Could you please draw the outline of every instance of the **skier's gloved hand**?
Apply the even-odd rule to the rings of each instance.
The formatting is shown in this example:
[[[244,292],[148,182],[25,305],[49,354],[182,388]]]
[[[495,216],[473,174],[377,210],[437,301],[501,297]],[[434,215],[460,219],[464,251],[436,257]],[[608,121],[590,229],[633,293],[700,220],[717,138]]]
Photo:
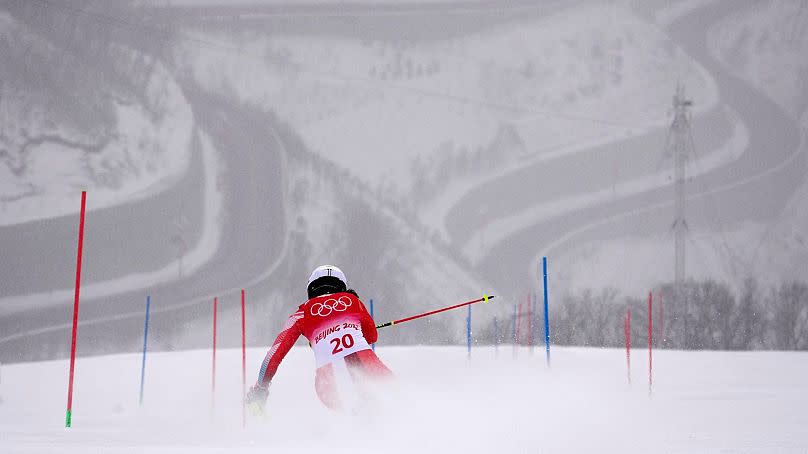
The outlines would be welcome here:
[[[260,385],[253,385],[250,389],[246,397],[246,404],[251,413],[255,415],[263,414],[268,394],[268,388]]]

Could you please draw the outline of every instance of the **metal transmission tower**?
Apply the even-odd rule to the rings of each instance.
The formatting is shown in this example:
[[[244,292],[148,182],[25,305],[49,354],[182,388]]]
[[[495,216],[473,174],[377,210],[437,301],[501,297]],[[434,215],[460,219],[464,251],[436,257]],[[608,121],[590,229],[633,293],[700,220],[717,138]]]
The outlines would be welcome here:
[[[685,277],[685,246],[686,234],[688,229],[685,214],[685,199],[686,165],[689,158],[694,155],[694,146],[690,126],[691,116],[689,111],[693,102],[685,97],[684,88],[681,84],[677,84],[676,92],[673,98],[674,116],[666,142],[666,154],[673,156],[675,167],[675,218],[672,226],[675,237],[675,284],[681,284]]]

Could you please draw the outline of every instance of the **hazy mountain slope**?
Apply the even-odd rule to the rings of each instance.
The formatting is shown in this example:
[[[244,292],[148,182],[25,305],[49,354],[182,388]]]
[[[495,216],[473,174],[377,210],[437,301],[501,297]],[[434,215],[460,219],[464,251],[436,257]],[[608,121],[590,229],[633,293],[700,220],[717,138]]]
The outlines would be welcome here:
[[[295,34],[279,35],[256,26],[195,33],[175,50],[181,66],[207,88],[231,93],[246,102],[274,110],[298,131],[306,145],[325,159],[348,169],[384,199],[418,208],[422,222],[439,229],[443,218],[426,209],[455,181],[473,187],[475,179],[581,143],[610,140],[636,134],[665,121],[665,107],[678,79],[701,101],[697,109],[709,109],[713,96],[708,77],[655,26],[643,21],[622,6],[578,5],[545,17],[527,19],[446,40],[416,40],[403,36],[397,41]]]
[[[9,12],[0,11],[0,57],[5,62],[0,68],[0,212],[0,224],[11,224],[67,214],[78,210],[77,193],[84,188],[93,193],[93,208],[119,204],[163,189],[184,173],[188,165],[193,116],[177,84],[164,66],[154,59],[113,42],[102,42],[104,37],[81,32],[65,33],[54,24],[40,23],[65,11],[42,11],[33,3],[11,3]],[[67,21],[70,25],[86,32],[80,25]]]
[[[757,3],[751,8],[738,12],[715,29],[712,37],[714,51],[722,61],[789,112],[801,126],[802,154],[794,163],[808,171],[808,59],[804,58],[808,50],[808,5],[800,3],[769,1]],[[755,272],[771,279],[805,279],[804,270],[808,268],[808,181],[792,197],[777,222],[762,227],[763,231],[757,246],[761,268]]]
[[[730,15],[711,30],[709,37],[712,54],[726,67],[778,104],[793,117],[801,133],[801,145],[790,164],[808,169],[808,61],[804,57],[808,49],[808,7],[797,3],[772,1],[761,2]],[[698,279],[717,279],[739,289],[746,276],[753,276],[766,283],[776,283],[790,279],[804,280],[808,259],[808,183],[804,183],[791,197],[778,218],[766,223],[747,223],[729,228],[716,223],[692,231],[688,243],[688,275]],[[563,278],[569,288],[602,287],[616,287],[640,295],[654,284],[672,279],[674,259],[673,235],[664,232],[652,238],[619,240],[600,244],[584,244],[563,260]],[[720,212],[723,207],[710,205],[709,198],[704,203],[706,208]],[[755,132],[755,124],[746,126]],[[648,267],[649,263],[663,265]]]
[[[366,303],[374,299],[376,320],[390,320],[426,310],[480,297],[484,292],[495,293],[486,280],[470,271],[467,264],[456,262],[455,254],[440,242],[429,237],[425,228],[412,220],[412,215],[380,202],[364,183],[344,169],[308,150],[293,129],[270,113],[264,113],[268,126],[274,129],[283,143],[286,156],[289,236],[282,264],[267,281],[265,294],[251,296],[252,323],[250,340],[260,343],[270,343],[288,315],[305,300],[306,278],[315,266],[328,263],[340,266],[347,274],[349,283]],[[414,323],[411,327],[389,332],[386,337],[387,342],[424,343],[458,342],[465,336],[465,323],[462,316],[455,315]],[[207,342],[208,312],[184,325],[172,345],[203,345]],[[481,323],[509,306],[493,304],[479,316]],[[223,306],[222,321],[238,318],[236,306]],[[236,325],[223,328],[232,331]]]

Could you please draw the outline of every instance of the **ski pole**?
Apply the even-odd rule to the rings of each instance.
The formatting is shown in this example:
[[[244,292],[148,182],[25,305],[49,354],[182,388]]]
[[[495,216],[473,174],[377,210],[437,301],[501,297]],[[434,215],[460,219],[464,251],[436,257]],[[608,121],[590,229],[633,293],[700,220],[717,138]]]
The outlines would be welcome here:
[[[139,399],[139,403],[142,407],[143,402],[144,392],[144,388],[145,370],[147,349],[148,329],[149,325],[150,303],[150,295],[147,295],[146,302],[146,311],[144,327],[144,338],[142,362]]]
[[[496,297],[494,296],[485,295],[481,298],[451,306],[442,308],[393,321],[381,324],[376,326],[376,329],[395,325],[409,321],[446,311],[481,302],[487,302]]]

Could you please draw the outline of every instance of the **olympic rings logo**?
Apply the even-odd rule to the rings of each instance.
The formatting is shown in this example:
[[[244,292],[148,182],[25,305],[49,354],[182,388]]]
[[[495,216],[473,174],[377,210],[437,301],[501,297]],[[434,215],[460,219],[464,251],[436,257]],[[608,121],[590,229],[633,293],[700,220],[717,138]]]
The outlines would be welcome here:
[[[336,299],[331,298],[321,303],[320,302],[313,304],[310,308],[310,314],[313,316],[320,316],[324,317],[329,315],[333,312],[342,312],[352,305],[352,300],[347,297],[343,296]]]

